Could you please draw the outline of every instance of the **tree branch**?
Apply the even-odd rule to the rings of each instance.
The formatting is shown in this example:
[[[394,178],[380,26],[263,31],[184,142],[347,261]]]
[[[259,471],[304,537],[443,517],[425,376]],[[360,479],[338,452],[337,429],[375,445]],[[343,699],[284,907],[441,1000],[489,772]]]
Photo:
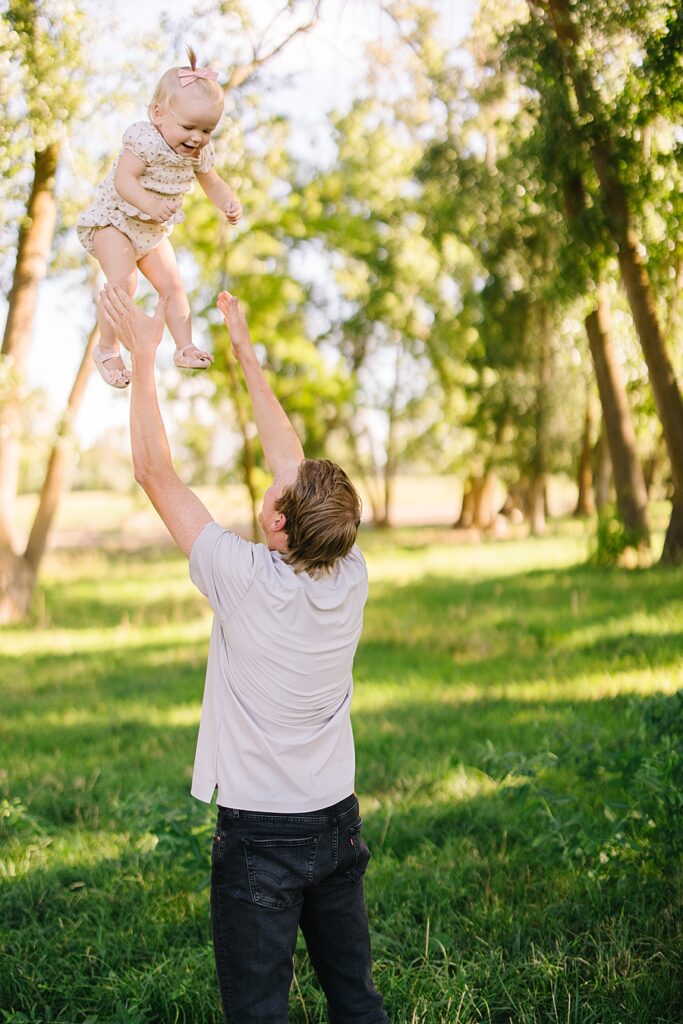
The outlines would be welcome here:
[[[262,66],[278,54],[297,36],[308,32],[317,24],[323,0],[316,0],[311,18],[303,24],[295,28],[280,41],[265,53],[260,53],[260,45],[267,32],[288,8],[284,8],[276,14],[264,31],[259,41],[254,47],[251,60],[234,68],[225,87],[226,92],[239,87],[246,81]]]

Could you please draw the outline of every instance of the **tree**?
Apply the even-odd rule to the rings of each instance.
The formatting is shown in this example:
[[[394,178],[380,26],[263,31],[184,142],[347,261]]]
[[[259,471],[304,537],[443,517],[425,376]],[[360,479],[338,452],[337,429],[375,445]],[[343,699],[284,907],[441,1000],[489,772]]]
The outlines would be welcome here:
[[[582,131],[576,137],[585,139],[597,175],[606,223],[616,248],[622,279],[647,365],[671,464],[674,487],[672,516],[666,538],[662,558],[668,562],[683,561],[683,402],[658,317],[656,300],[643,256],[644,247],[638,234],[629,196],[620,171],[616,145],[608,112],[595,84],[595,77],[582,46],[581,25],[574,19],[568,0],[530,0],[534,8],[541,11],[557,38],[582,122]],[[605,19],[608,26],[618,13],[607,4]],[[625,6],[624,23],[637,12],[630,4]]]
[[[30,546],[17,553],[14,532],[14,512],[18,483],[24,380],[39,285],[45,275],[56,222],[55,180],[65,126],[81,104],[83,81],[82,36],[85,23],[81,11],[72,5],[49,0],[11,0],[2,16],[3,30],[10,37],[12,71],[22,86],[5,116],[14,122],[13,131],[5,121],[2,132],[10,137],[14,148],[32,154],[32,179],[17,237],[16,257],[1,352],[3,371],[3,399],[0,411],[0,619],[3,623],[25,615],[33,592],[38,565],[54,510],[55,485],[61,477],[61,454],[55,451],[51,464],[51,476],[31,531]],[[83,389],[78,386],[73,390],[60,430],[67,431]]]
[[[21,433],[21,414],[24,379],[39,285],[45,276],[56,224],[55,182],[65,130],[82,108],[84,82],[89,75],[84,17],[80,8],[63,0],[10,0],[2,16],[2,41],[8,44],[3,56],[8,73],[0,87],[9,100],[0,124],[0,137],[13,154],[32,154],[32,182],[26,183],[24,212],[19,219],[15,263],[0,363],[0,547],[0,623],[22,619],[28,612],[52,521],[66,480],[69,435],[91,365],[89,356],[98,336],[93,329],[84,346],[84,354],[56,433],[56,441],[50,456],[36,516],[25,549],[20,551],[14,530]],[[289,24],[274,38],[268,30],[245,49],[243,60],[235,60],[228,89],[243,85],[293,38],[313,25],[321,5],[320,0],[308,7],[308,21],[295,20],[301,4],[288,5]],[[22,189],[14,187],[1,198],[8,203],[16,203]],[[237,7],[226,12],[217,4],[216,13],[244,20]]]
[[[466,387],[472,396],[470,416],[465,422],[476,434],[471,480],[465,491],[473,507],[466,504],[461,522],[489,525],[492,517],[484,514],[491,473],[495,470],[515,492],[522,493],[532,531],[544,530],[547,475],[562,467],[571,448],[565,434],[578,440],[579,424],[566,400],[571,381],[580,382],[570,356],[575,347],[567,332],[566,308],[571,299],[558,268],[566,241],[554,188],[541,174],[528,98],[509,69],[501,66],[500,54],[476,32],[468,47],[476,59],[465,86],[456,76],[438,76],[439,99],[445,108],[437,138],[428,146],[419,169],[427,231],[444,253],[467,246],[471,255],[469,263],[461,259],[455,275],[460,308],[449,324],[435,323],[430,349],[451,347],[450,358],[466,363],[472,372]]]
[[[556,187],[569,236],[561,271],[567,291],[585,299],[584,325],[601,401],[606,438],[613,467],[618,511],[630,537],[645,549],[649,543],[646,488],[636,446],[635,432],[610,327],[609,299],[603,281],[608,258],[604,222],[588,196],[584,180],[589,170],[582,147],[573,144],[575,132],[570,96],[562,72],[562,62],[555,38],[544,31],[544,26],[533,20],[528,24],[515,24],[505,39],[507,65],[514,68],[533,95],[535,149],[545,179]],[[584,445],[583,462],[587,464]]]
[[[353,413],[346,425],[352,465],[367,485],[377,525],[390,526],[395,478],[398,465],[408,449],[416,454],[418,436],[424,444],[442,412],[423,399],[438,384],[427,353],[433,309],[450,303],[442,293],[444,277],[436,249],[422,234],[423,221],[416,202],[414,170],[422,150],[411,129],[411,111],[404,109],[399,117],[393,106],[376,95],[355,101],[348,113],[333,120],[338,154],[333,168],[311,176],[299,189],[297,197],[302,235],[298,247],[310,251],[321,241],[332,269],[325,284],[334,290],[336,302],[328,314],[328,327],[319,337],[319,344],[333,345],[341,354],[356,388]],[[295,225],[285,223],[284,228],[291,231]]]

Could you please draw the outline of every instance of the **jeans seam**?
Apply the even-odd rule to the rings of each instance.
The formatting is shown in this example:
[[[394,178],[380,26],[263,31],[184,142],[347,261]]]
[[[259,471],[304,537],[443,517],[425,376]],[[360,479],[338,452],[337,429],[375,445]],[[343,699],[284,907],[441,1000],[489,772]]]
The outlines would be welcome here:
[[[220,950],[215,950],[216,965],[219,975],[219,984],[221,991],[221,998],[225,993],[225,1008],[226,1016],[232,1016],[233,1008],[233,1000],[232,987],[229,966],[229,958],[227,952],[227,943],[225,921],[226,916],[222,908],[220,886],[216,880],[215,887],[215,899],[217,920],[217,931],[220,944]]]

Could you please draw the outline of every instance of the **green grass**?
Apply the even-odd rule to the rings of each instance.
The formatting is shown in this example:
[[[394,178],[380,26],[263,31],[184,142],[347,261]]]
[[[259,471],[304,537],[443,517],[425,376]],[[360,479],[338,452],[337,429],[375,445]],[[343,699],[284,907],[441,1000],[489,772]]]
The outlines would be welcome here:
[[[365,834],[373,853],[366,886],[379,984],[393,1024],[476,1024],[672,1024],[681,1020],[681,852],[683,848],[683,709],[677,692],[683,682],[683,570],[605,571],[585,566],[586,540],[571,526],[560,537],[464,546],[448,530],[407,530],[363,535],[373,584],[357,661],[354,724]],[[32,624],[2,631],[0,746],[0,1021],[159,1024],[221,1021],[210,942],[207,883],[214,811],[188,797],[210,619],[204,599],[192,589],[182,557],[152,550],[119,556],[80,552],[53,556]],[[324,1006],[301,946],[291,998],[291,1022],[325,1021]]]

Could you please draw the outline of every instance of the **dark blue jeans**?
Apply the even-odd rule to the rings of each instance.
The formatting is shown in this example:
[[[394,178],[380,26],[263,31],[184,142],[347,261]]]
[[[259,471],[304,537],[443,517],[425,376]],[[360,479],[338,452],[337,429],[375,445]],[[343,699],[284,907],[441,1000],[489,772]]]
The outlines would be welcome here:
[[[213,937],[217,972],[226,1020],[231,1024],[286,1024],[288,1017],[288,997],[293,971],[292,960],[299,926],[303,932],[311,962],[327,999],[329,1019],[333,1024],[388,1024],[388,1019],[371,977],[371,955],[367,913],[363,893],[363,876],[371,854],[361,837],[361,824],[357,799],[352,795],[334,806],[313,812],[289,815],[256,812],[220,807],[212,854],[211,899]]]

